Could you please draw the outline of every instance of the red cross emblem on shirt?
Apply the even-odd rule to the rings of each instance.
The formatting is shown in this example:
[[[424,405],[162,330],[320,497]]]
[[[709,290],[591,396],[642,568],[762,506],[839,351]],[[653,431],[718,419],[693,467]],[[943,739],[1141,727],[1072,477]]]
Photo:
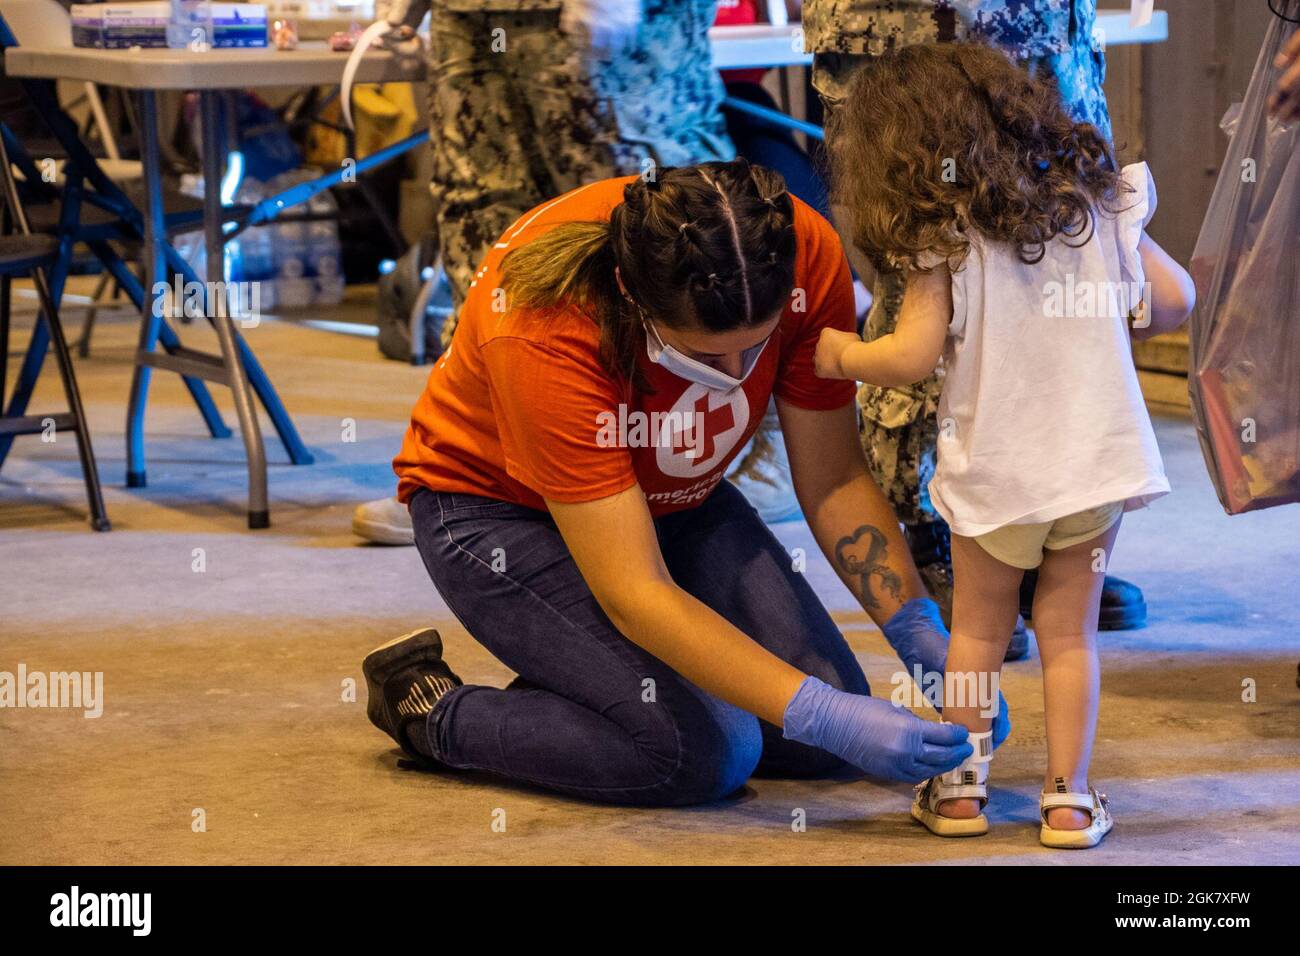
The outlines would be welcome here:
[[[679,428],[674,431],[672,445],[674,453],[684,453],[691,450],[697,451],[691,458],[697,461],[707,461],[711,459],[715,450],[712,436],[719,434],[731,428],[736,424],[733,410],[730,403],[725,403],[715,409],[709,408],[709,397],[703,394],[695,402],[690,421],[684,425],[688,429],[698,429],[702,434],[688,433]]]

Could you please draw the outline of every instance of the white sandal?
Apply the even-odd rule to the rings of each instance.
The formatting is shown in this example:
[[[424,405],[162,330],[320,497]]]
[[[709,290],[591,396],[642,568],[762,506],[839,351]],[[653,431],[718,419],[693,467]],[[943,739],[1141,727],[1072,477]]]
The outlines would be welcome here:
[[[1107,797],[1090,787],[1087,793],[1066,792],[1064,778],[1056,778],[1057,792],[1051,793],[1044,792],[1040,796],[1040,842],[1045,846],[1053,848],[1083,849],[1097,846],[1113,827],[1113,818],[1109,812]],[[1050,809],[1063,807],[1075,809],[1092,814],[1089,827],[1081,829],[1057,829],[1048,825],[1047,814]]]
[[[974,748],[974,753],[961,765],[948,773],[930,778],[917,786],[911,813],[912,817],[936,835],[947,837],[981,836],[988,832],[988,821],[982,810],[988,803],[987,792],[988,765],[992,755],[992,730],[982,733],[971,733],[968,738]],[[938,811],[941,804],[951,799],[973,798],[978,800],[981,812],[973,818],[956,818],[943,816]]]

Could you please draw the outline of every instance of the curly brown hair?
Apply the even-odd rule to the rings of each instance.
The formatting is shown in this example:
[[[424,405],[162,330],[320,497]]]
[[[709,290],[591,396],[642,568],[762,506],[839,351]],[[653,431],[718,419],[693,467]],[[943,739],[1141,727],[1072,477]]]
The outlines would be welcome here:
[[[978,43],[931,43],[905,47],[867,61],[853,76],[846,98],[834,111],[826,131],[835,202],[847,211],[855,244],[878,268],[888,270],[921,269],[935,255],[957,268],[968,252],[970,232],[1015,246],[1022,261],[1032,264],[1043,258],[1046,243],[1059,235],[1086,243],[1092,234],[1094,207],[1114,213],[1120,192],[1129,190],[1117,173],[1110,145],[1093,125],[1074,121],[1064,110],[1056,85],[1033,77],[997,49]]]
[[[608,221],[563,223],[508,255],[503,263],[503,283],[510,301],[518,307],[542,309],[574,304],[584,309],[601,328],[601,359],[606,372],[646,389],[636,373],[636,352],[646,342],[641,313],[669,328],[721,332],[770,321],[788,301],[794,286],[795,241],[793,202],[782,177],[774,171],[739,160],[660,169],[654,180],[635,179],[623,189],[623,202],[614,208]],[[631,300],[623,297],[614,273],[616,267]]]

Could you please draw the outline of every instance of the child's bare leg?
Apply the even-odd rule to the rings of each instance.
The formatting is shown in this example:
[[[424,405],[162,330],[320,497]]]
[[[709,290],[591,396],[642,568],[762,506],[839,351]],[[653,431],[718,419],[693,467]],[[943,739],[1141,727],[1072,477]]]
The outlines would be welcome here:
[[[1048,758],[1044,790],[1051,791],[1057,777],[1064,778],[1071,792],[1086,792],[1089,762],[1095,735],[1099,694],[1099,665],[1096,641],[1099,606],[1106,565],[1110,559],[1119,528],[1119,522],[1097,537],[1061,550],[1046,550],[1039,574],[1033,608],[1033,622],[1042,661]],[[1091,823],[1089,814],[1072,808],[1054,808],[1048,811],[1048,824],[1055,829],[1084,829]]]
[[[997,704],[997,686],[994,679],[998,674],[1017,620],[1020,585],[1024,571],[995,559],[974,539],[953,534],[952,539],[954,591],[951,640],[946,665],[944,718],[976,732],[988,731],[992,723],[992,710]],[[972,819],[980,813],[979,800],[967,798],[945,801],[938,810],[943,816]]]

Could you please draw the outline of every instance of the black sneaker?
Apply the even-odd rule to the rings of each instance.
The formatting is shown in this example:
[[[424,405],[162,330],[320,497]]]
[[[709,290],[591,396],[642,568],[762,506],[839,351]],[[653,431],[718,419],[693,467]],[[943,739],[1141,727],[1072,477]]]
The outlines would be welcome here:
[[[368,691],[367,716],[375,726],[389,736],[413,759],[426,762],[430,757],[417,752],[407,734],[411,725],[425,720],[439,698],[462,682],[442,659],[442,642],[436,629],[422,629],[397,638],[373,650],[365,658],[362,665]]]
[[[1127,581],[1106,575],[1102,591],[1098,626],[1100,630],[1118,630],[1137,629],[1144,626],[1147,618],[1147,609],[1142,592],[1139,587]],[[1032,617],[1032,606],[1037,580],[1037,571],[1030,571],[1025,574],[1020,593],[1020,613],[1027,618]]]
[[[945,625],[950,628],[953,590],[953,575],[951,563],[950,530],[944,521],[904,526],[904,533],[923,582],[938,605]],[[1021,661],[1029,655],[1029,636],[1024,617],[1020,615],[1004,657],[1005,662]]]

